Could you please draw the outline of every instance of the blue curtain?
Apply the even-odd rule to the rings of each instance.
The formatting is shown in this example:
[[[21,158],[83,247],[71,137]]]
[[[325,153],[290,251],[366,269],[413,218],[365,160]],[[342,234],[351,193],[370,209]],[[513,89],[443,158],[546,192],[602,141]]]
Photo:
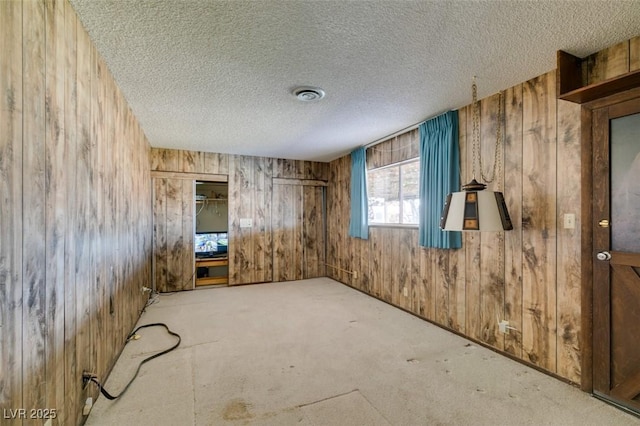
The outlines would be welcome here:
[[[462,244],[461,232],[455,231],[444,231],[440,229],[440,219],[447,195],[451,192],[459,191],[460,185],[460,174],[458,132],[458,111],[451,111],[422,123],[419,127],[420,141],[420,203],[419,244],[424,247],[451,249],[460,248]]]
[[[351,205],[349,235],[353,237],[364,239],[368,239],[368,205],[366,175],[366,151],[364,146],[351,152],[351,186],[350,190],[351,198]]]

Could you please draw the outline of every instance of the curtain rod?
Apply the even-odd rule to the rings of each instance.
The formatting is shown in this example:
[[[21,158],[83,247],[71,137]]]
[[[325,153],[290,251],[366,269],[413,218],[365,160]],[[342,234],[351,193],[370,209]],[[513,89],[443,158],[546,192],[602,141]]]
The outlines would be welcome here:
[[[384,142],[390,139],[399,135],[415,129],[419,127],[423,123],[431,119],[447,113],[454,110],[448,110],[444,112],[434,115],[422,120],[415,124],[409,126],[400,130],[369,143],[363,146],[367,149]]]

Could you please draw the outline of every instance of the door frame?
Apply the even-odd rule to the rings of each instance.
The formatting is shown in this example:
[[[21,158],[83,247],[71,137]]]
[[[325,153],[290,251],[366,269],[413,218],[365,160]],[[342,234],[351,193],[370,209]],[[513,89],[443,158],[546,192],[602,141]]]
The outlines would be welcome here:
[[[593,274],[594,270],[593,265],[595,255],[593,237],[593,187],[594,181],[593,177],[594,139],[592,124],[594,110],[635,99],[640,97],[640,87],[582,104],[581,113],[581,246],[581,272],[582,278],[581,301],[581,340],[582,346],[581,369],[581,389],[586,392],[593,393],[594,351],[593,332],[594,324],[593,320],[594,286]]]

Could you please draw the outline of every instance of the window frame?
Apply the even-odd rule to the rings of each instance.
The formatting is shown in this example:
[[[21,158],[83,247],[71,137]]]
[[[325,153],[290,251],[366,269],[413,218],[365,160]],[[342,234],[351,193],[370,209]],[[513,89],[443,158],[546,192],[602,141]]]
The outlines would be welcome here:
[[[367,169],[367,187],[369,180],[369,173],[394,167],[398,167],[398,180],[399,220],[402,221],[403,217],[403,198],[404,194],[402,185],[403,179],[402,166],[412,163],[417,163],[420,167],[420,158],[418,156],[412,158],[378,167]],[[418,228],[420,223],[403,223],[373,222],[369,220],[368,225],[371,227],[405,228]],[[368,204],[372,194],[368,193],[367,195],[368,199]],[[419,188],[418,190],[418,201],[419,199]],[[419,166],[418,168],[418,174],[419,172]]]

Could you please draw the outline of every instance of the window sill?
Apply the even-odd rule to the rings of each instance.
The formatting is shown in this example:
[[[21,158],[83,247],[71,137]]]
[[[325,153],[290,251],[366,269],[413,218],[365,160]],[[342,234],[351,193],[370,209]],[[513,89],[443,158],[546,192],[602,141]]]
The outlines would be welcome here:
[[[418,229],[419,225],[417,224],[400,224],[374,223],[370,223],[368,226],[371,228],[393,228],[414,229]]]

